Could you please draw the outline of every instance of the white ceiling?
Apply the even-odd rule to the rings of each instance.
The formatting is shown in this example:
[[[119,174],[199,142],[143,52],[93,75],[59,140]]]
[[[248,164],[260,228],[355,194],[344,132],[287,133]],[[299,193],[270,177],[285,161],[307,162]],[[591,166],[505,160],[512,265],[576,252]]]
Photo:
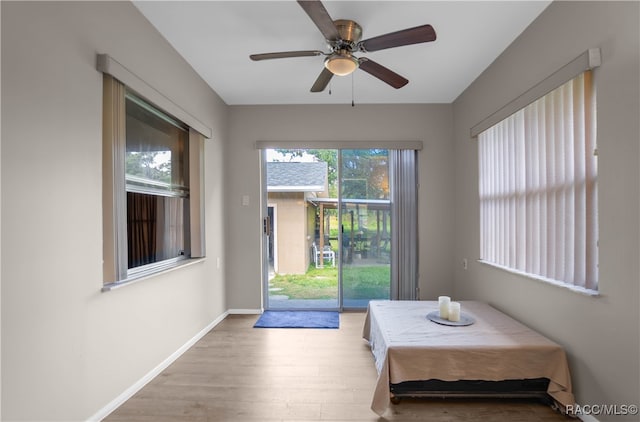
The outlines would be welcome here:
[[[368,53],[357,53],[358,57],[368,57],[409,79],[409,84],[397,90],[359,69],[351,76],[334,76],[329,87],[322,93],[310,93],[310,88],[322,69],[324,56],[281,59],[254,62],[249,59],[249,54],[296,50],[327,50],[323,36],[296,1],[237,1],[134,1],[135,5],[211,87],[230,105],[253,104],[318,104],[351,103],[352,93],[356,103],[451,103],[551,2],[549,1],[323,1],[324,6],[333,19],[353,19],[363,27],[363,39],[425,24],[432,24],[437,34],[437,41]]]

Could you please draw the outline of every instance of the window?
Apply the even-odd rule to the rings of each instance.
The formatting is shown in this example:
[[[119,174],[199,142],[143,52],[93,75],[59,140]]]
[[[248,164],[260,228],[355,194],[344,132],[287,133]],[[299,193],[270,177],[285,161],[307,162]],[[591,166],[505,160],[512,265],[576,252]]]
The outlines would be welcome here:
[[[595,137],[595,96],[593,91],[591,71],[586,71],[493,126],[479,134],[480,259],[484,262],[553,282],[571,286],[575,289],[598,290],[597,254],[597,163]]]
[[[105,286],[111,287],[176,266],[187,259],[204,256],[202,215],[201,204],[203,137],[186,124],[164,111],[109,75],[104,75],[103,122],[103,155],[104,279]]]
[[[190,253],[186,248],[185,235],[188,231],[188,221],[183,217],[189,214],[188,205],[189,189],[187,185],[188,175],[188,127],[173,119],[128,91],[125,96],[126,102],[126,138],[125,177],[127,197],[127,235],[128,269],[136,268],[161,261],[182,259]]]

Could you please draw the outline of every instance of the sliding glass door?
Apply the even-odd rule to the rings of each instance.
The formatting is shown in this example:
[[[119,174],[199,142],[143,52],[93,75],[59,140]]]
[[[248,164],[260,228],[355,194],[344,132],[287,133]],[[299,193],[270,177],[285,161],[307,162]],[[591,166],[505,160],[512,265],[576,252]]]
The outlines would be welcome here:
[[[390,234],[389,168],[388,149],[369,149],[367,150],[340,150],[340,204],[342,228],[341,280],[343,308],[365,308],[371,299],[390,299],[391,233]]]
[[[340,309],[339,268],[339,241],[337,219],[337,150],[288,150],[265,150],[263,163],[265,170],[267,214],[265,219],[266,249],[268,267],[265,271],[268,275],[263,288],[266,309],[300,309],[333,310]]]
[[[396,188],[390,183],[391,151],[384,149],[309,149],[303,150],[273,149],[263,151],[265,208],[264,213],[264,305],[266,309],[315,309],[319,310],[364,309],[372,299],[388,299],[393,297],[391,285],[393,279],[392,268],[394,246],[393,227],[406,227],[394,225],[391,199]]]

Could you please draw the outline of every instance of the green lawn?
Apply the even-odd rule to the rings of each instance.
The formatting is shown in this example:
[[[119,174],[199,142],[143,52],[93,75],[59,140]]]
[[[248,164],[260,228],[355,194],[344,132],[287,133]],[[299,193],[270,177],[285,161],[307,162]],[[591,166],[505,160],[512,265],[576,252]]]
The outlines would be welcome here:
[[[338,292],[338,272],[336,267],[315,268],[312,264],[306,274],[300,275],[278,275],[270,281],[271,287],[282,289],[271,292],[277,295],[285,295],[292,299],[336,299]],[[350,267],[343,268],[343,289],[345,297],[355,299],[385,299],[389,298],[390,271],[389,266],[364,266]]]
[[[390,268],[387,264],[380,266],[360,266],[350,267],[348,266],[343,269],[343,293],[344,297],[352,299],[388,299],[390,292]]]

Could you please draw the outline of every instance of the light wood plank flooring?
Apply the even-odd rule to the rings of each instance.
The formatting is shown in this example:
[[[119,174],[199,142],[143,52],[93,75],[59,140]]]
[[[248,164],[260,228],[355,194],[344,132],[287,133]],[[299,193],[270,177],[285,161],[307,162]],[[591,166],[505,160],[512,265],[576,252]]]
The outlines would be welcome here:
[[[440,399],[404,400],[398,405],[392,405],[382,419],[369,409],[377,376],[369,346],[361,337],[364,313],[342,313],[340,329],[253,329],[257,315],[230,315],[155,379],[104,420],[109,422],[164,421],[431,421],[507,421],[516,422],[565,421],[570,419],[535,401],[486,399]]]

